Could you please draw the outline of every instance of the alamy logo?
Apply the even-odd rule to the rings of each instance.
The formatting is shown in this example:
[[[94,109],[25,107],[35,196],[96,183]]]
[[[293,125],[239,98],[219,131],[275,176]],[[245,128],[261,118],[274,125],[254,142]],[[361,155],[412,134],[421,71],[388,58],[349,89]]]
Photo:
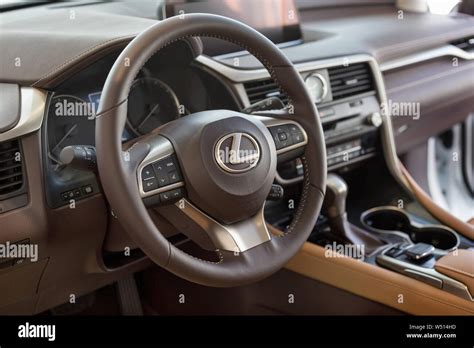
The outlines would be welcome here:
[[[416,102],[396,102],[389,99],[388,101],[383,103],[380,105],[382,114],[395,117],[410,117],[414,120],[418,120],[420,117],[420,103]]]
[[[26,322],[25,324],[19,325],[18,330],[18,338],[46,338],[50,341],[55,341],[56,335],[56,329],[55,325],[37,325]]]
[[[7,241],[5,244],[0,244],[0,258],[15,259],[29,259],[33,262],[38,261],[38,245],[36,244],[11,243]]]
[[[219,150],[219,156],[222,161],[226,164],[240,164],[247,163],[251,164],[255,162],[258,158],[258,150],[236,150],[230,149],[227,147],[223,150]]]
[[[72,117],[85,117],[89,120],[94,120],[96,113],[96,108],[97,104],[92,102],[86,102],[79,99],[75,99],[72,102],[72,98],[64,98],[54,103],[55,115],[61,117],[67,116]]]
[[[215,149],[215,158],[219,166],[226,171],[234,173],[239,173],[247,171],[255,167],[260,159],[260,149],[256,140],[248,134],[244,133],[231,133],[221,138],[218,142]]]
[[[358,244],[339,244],[335,242],[331,244],[327,244],[325,247],[325,257],[330,258],[335,258],[348,257],[363,261],[365,253],[365,246]]]

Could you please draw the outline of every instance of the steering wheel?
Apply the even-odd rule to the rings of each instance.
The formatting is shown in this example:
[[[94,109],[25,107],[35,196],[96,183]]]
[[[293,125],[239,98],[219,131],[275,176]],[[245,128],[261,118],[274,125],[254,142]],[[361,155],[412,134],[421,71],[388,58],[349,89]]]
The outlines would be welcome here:
[[[318,217],[324,196],[326,173],[326,156],[323,132],[316,108],[306,90],[301,77],[287,57],[268,39],[247,25],[225,17],[206,14],[187,14],[164,20],[146,30],[130,42],[117,59],[109,73],[103,89],[96,121],[96,148],[99,173],[104,192],[115,214],[127,232],[148,257],[157,264],[180,277],[199,284],[218,287],[236,286],[258,281],[281,269],[298,251],[311,233]],[[198,112],[171,122],[138,139],[132,146],[125,150],[121,140],[127,117],[127,100],[133,80],[151,56],[171,43],[194,37],[214,37],[237,44],[251,53],[264,65],[281,89],[289,98],[288,106],[280,110],[271,110],[259,115],[251,115],[229,110],[217,110]],[[277,161],[298,157],[302,159],[304,175],[301,197],[292,222],[286,233],[279,235],[269,233],[263,214],[263,208],[276,174]],[[178,221],[189,221],[201,228],[202,235],[188,234],[201,246],[203,237],[211,242],[219,260],[214,262],[195,257],[176,247],[161,234],[147,210],[147,205],[158,203],[172,209],[181,216]]]

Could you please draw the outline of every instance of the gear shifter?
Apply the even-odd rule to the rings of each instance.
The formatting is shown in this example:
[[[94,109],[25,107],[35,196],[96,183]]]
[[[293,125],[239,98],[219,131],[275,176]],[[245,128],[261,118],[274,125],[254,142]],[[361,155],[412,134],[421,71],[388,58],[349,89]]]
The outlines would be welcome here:
[[[327,207],[327,213],[328,217],[335,220],[338,219],[344,219],[343,216],[346,215],[346,201],[348,190],[346,182],[339,176],[335,174],[330,173],[327,177],[327,184],[325,204]]]
[[[356,227],[350,224],[347,218],[346,207],[346,200],[348,192],[348,187],[345,181],[338,175],[329,173],[327,177],[327,181],[326,194],[323,207],[325,208],[328,221],[332,234],[342,238],[355,245],[364,245],[367,253],[379,246],[380,242],[372,236]]]

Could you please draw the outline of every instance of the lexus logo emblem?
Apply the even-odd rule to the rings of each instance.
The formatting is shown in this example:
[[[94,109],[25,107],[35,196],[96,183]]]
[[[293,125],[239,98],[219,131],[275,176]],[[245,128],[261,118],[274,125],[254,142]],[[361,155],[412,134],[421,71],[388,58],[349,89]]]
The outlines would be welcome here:
[[[221,138],[217,143],[215,147],[215,158],[218,165],[224,170],[231,173],[240,173],[248,171],[256,166],[260,158],[260,149],[258,144],[254,138],[248,134],[244,133],[231,133]]]

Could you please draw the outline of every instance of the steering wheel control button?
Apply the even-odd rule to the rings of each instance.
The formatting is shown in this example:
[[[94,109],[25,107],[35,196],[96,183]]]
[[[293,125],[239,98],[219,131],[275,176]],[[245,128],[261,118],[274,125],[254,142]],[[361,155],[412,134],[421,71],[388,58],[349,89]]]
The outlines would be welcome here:
[[[184,197],[184,190],[182,188],[178,188],[178,189],[173,190],[171,194],[172,194],[172,198],[175,199],[180,199]]]
[[[182,181],[182,177],[179,170],[175,156],[170,156],[166,158],[153,163],[152,166],[156,175],[156,178],[158,182],[158,186],[161,187]],[[149,165],[144,168],[145,169],[152,165]],[[141,178],[144,178],[143,173]]]
[[[160,199],[161,203],[170,203],[180,199],[184,197],[184,192],[182,188],[178,188],[173,190],[164,192],[160,194]]]
[[[171,193],[172,192],[165,192],[160,194],[160,200],[163,204],[164,203],[171,201],[172,198]]]
[[[279,140],[283,142],[284,141],[288,140],[288,136],[287,133],[283,132],[279,132],[281,133],[278,133],[278,136]]]
[[[282,134],[286,132],[286,131],[285,127],[281,126],[275,126],[267,128],[270,130],[270,131],[274,140],[277,151],[278,150],[286,146],[287,146],[286,140],[282,141],[281,138],[283,138]]]
[[[143,180],[143,188],[144,192],[148,192],[158,188],[158,182],[156,178],[148,178],[150,179]]]
[[[147,160],[139,170],[139,179],[141,182],[141,194],[147,207],[157,205],[163,202],[168,202],[169,199],[180,198],[183,194],[183,190],[179,191],[179,195],[173,190],[184,185],[183,180],[176,156],[171,153],[169,153],[164,156],[157,155],[158,160]],[[168,197],[171,193],[172,195]]]
[[[153,163],[153,168],[156,174],[160,174],[166,172],[165,168],[161,160],[157,162]]]
[[[279,140],[282,147],[287,147],[293,144],[293,142],[287,126],[283,126],[282,125],[281,130],[277,130],[277,132],[278,140]]]
[[[282,186],[281,185],[273,184],[269,193],[266,200],[277,201],[283,198],[284,196],[284,190]]]
[[[169,179],[167,173],[161,173],[157,176],[158,186],[161,187],[162,187],[170,184]]]
[[[268,128],[270,131],[274,140],[275,144],[277,150],[283,149],[287,147],[305,142],[305,137],[302,129],[298,125],[294,124],[282,124],[284,125],[272,126]]]
[[[181,178],[178,172],[177,171],[173,171],[168,173],[169,183],[172,184],[181,181]]]
[[[296,124],[292,124],[288,126],[289,128],[290,133],[292,137],[293,143],[296,144],[304,142],[304,135],[302,131],[299,126],[295,125]]]
[[[163,161],[164,166],[166,171],[169,172],[171,170],[175,170],[176,168],[176,162],[174,156],[170,156],[170,157],[164,160]]]
[[[153,168],[154,167],[150,164],[143,168],[142,173],[142,180],[146,180],[148,179],[155,178],[155,174]]]

